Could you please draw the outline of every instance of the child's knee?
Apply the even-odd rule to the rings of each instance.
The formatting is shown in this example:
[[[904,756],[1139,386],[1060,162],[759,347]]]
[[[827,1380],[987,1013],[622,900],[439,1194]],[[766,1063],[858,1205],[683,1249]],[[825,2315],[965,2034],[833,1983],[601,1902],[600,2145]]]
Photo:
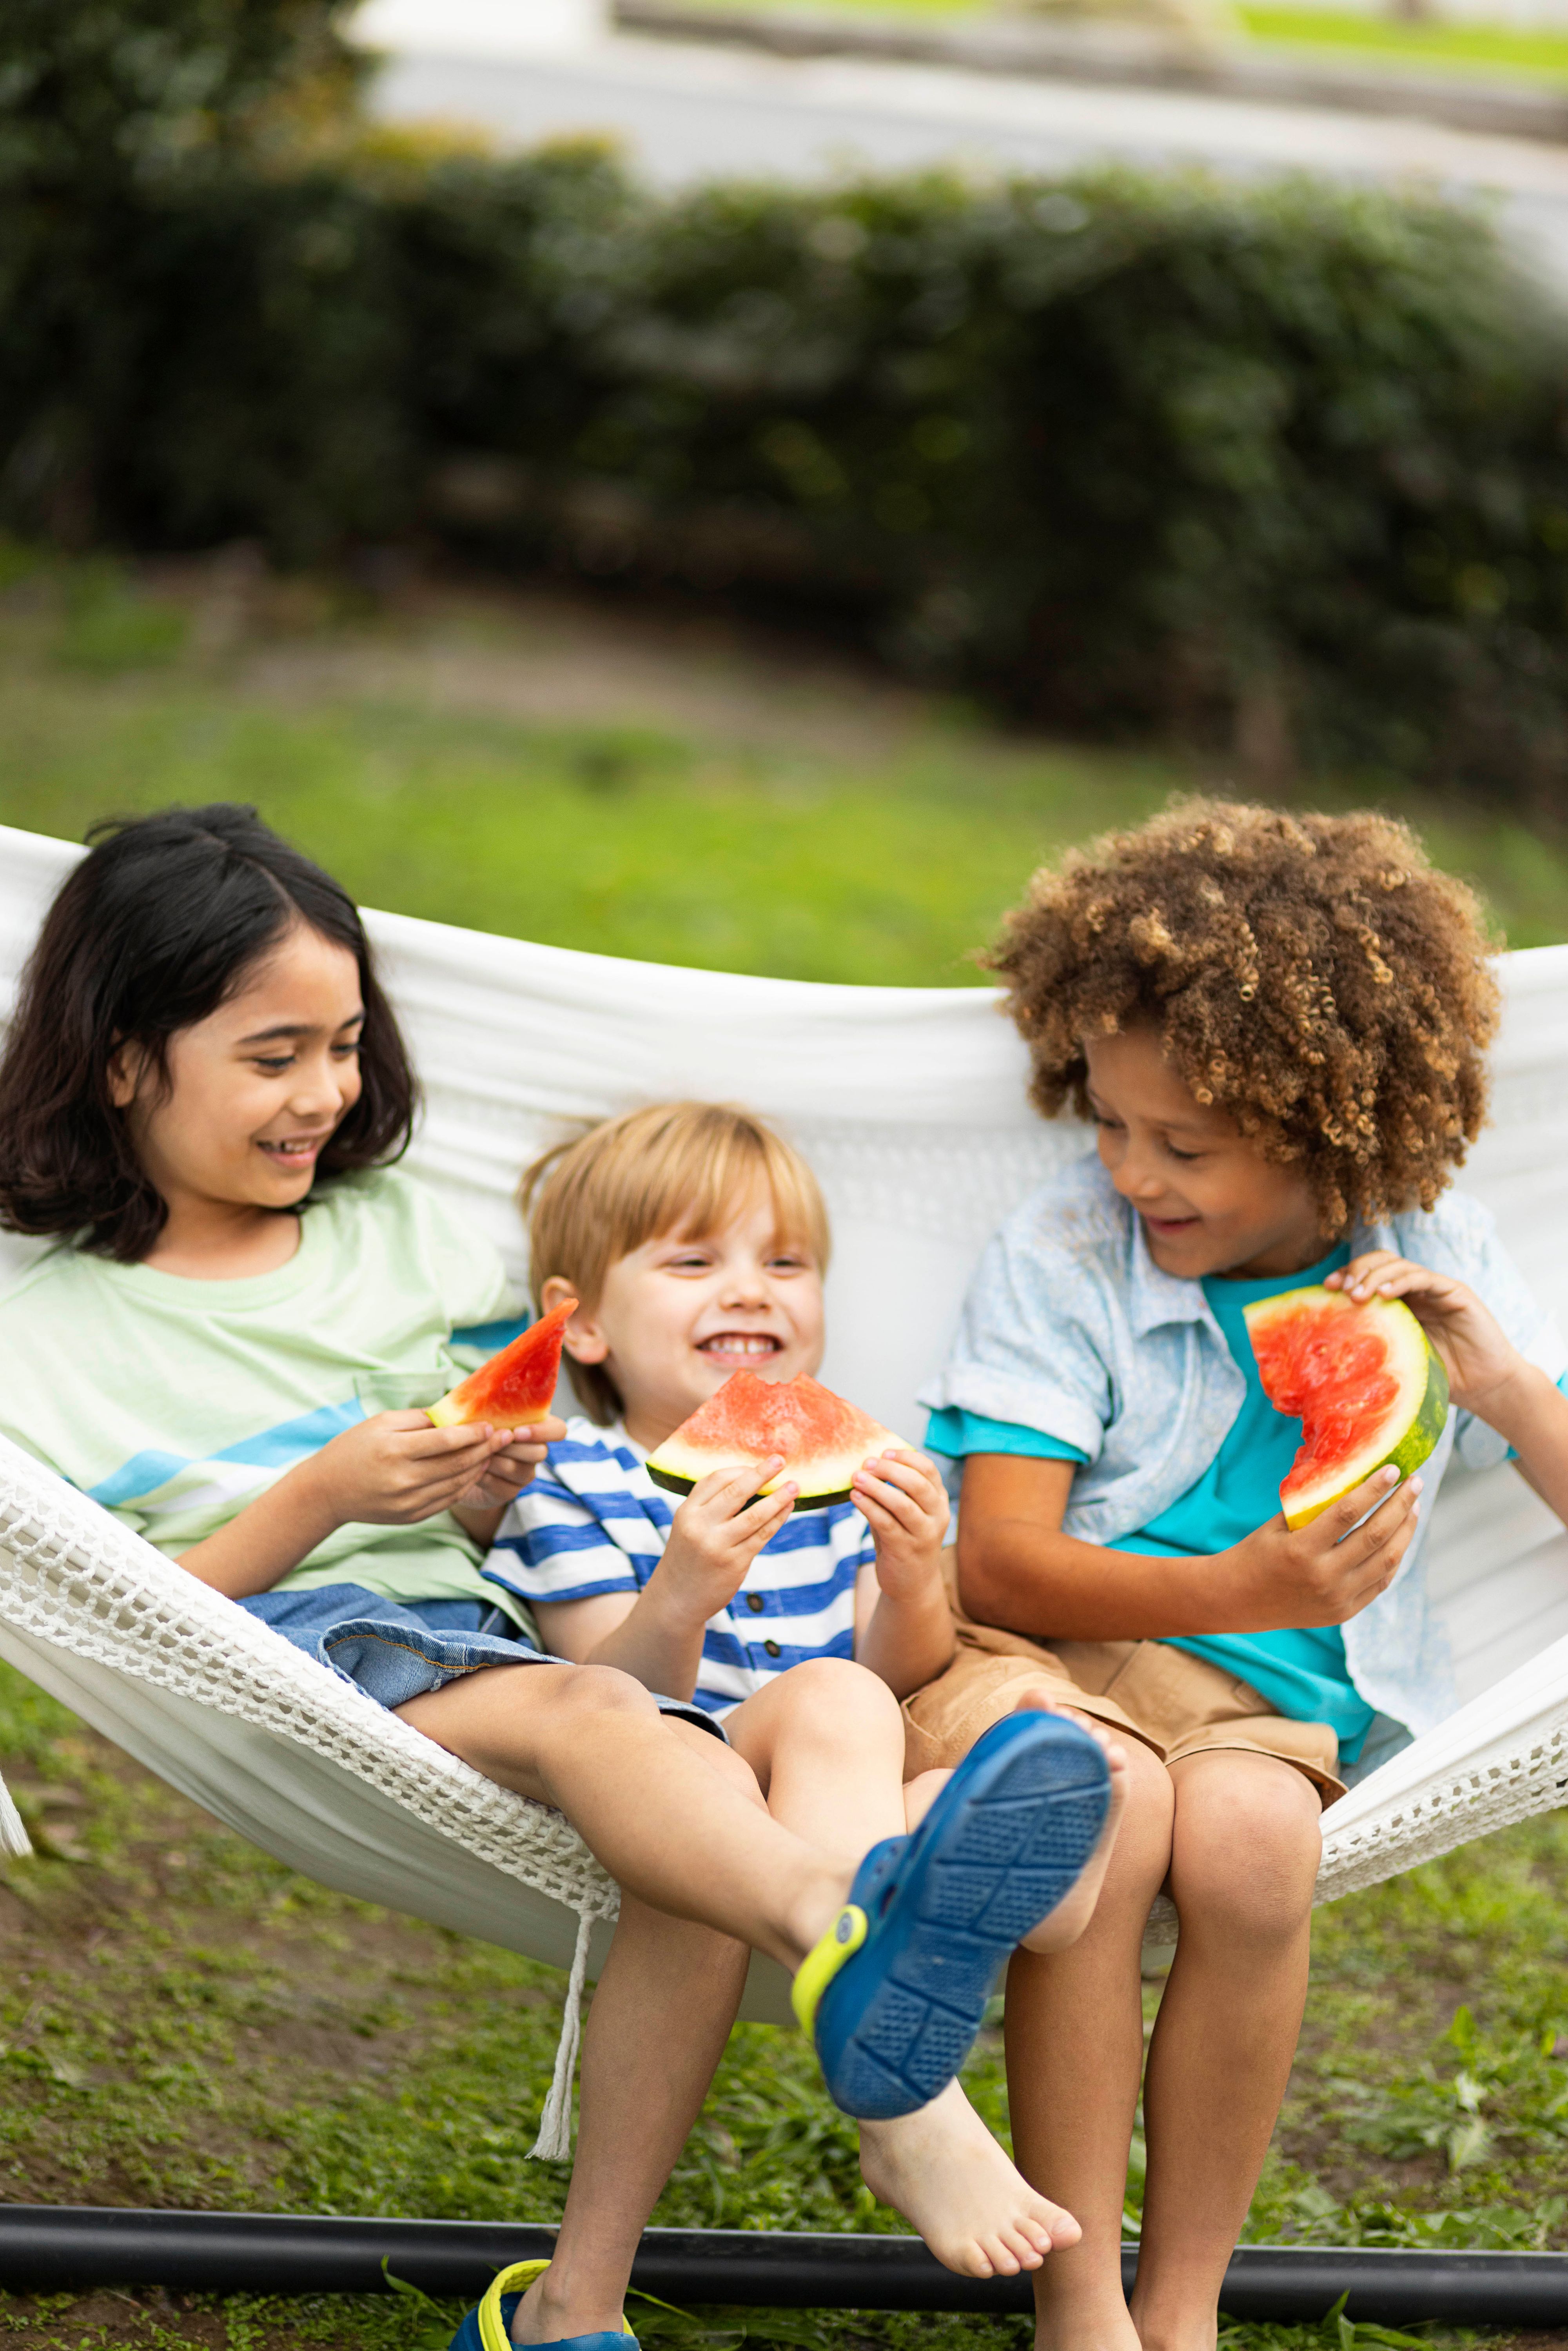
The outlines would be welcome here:
[[[1121,1837],[1152,1833],[1168,1844],[1175,1807],[1175,1792],[1169,1771],[1160,1757],[1142,1740],[1115,1726],[1067,1708],[1061,1710],[1111,1738],[1121,1749],[1125,1761],[1126,1793]]]
[[[631,1675],[611,1666],[579,1665],[550,1676],[547,1702],[564,1720],[613,1715],[646,1715],[658,1713],[657,1702],[650,1691]]]
[[[1207,1923],[1228,1934],[1268,1938],[1296,1933],[1308,1916],[1322,1854],[1321,1803],[1316,1787],[1291,1765],[1273,1758],[1220,1751],[1190,1759],[1176,1767],[1177,1794],[1172,1853],[1172,1891],[1182,1912],[1183,1927]]]
[[[904,1733],[899,1702],[888,1686],[865,1667],[846,1658],[819,1657],[802,1661],[790,1668],[779,1687],[791,1728],[815,1728],[838,1743],[860,1731],[872,1731],[880,1737],[894,1737],[902,1747]]]

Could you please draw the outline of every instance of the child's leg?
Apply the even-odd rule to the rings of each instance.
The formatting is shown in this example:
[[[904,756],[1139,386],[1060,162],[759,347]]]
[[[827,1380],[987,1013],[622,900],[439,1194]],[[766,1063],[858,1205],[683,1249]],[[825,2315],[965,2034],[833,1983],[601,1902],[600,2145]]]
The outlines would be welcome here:
[[[403,1719],[499,1783],[556,1807],[570,1818],[601,1863],[623,1888],[653,1907],[755,1945],[793,1970],[832,1921],[862,1855],[840,1834],[824,1855],[758,1810],[754,1775],[740,1756],[695,1726],[664,1718],[646,1689],[612,1667],[535,1665],[486,1668],[412,1700],[396,1709]]]
[[[1024,1679],[1009,1686],[1012,1711],[1034,1709],[1060,1713],[1078,1721],[1105,1750],[1112,1777],[1111,1801],[1096,1851],[1064,1899],[1022,1939],[1024,1949],[1047,1953],[1066,1949],[1079,1938],[1095,1909],[1119,1829],[1129,1784],[1123,1742],[1114,1739],[1101,1722],[1061,1703],[1061,1685]],[[912,1832],[952,1774],[947,1769],[930,1769],[904,1784],[905,1822]]]
[[[1009,2088],[1015,2152],[1021,2170],[1040,2189],[1069,2205],[1082,2225],[1082,2241],[1047,2262],[1035,2282],[1040,2343],[1051,2351],[1137,2351],[1137,2340],[1121,2288],[1120,2249],[1127,2159],[1144,2055],[1139,1955],[1149,1908],[1170,1866],[1173,1786],[1164,1763],[1140,1741],[1125,1741],[1129,1797],[1095,1912],[1076,1944],[1053,1955],[1019,1950],[1009,1970],[1006,2013]]]
[[[1149,2054],[1144,2096],[1148,2164],[1139,2272],[1132,2307],[1145,2351],[1212,2351],[1222,2279],[1262,2167],[1296,2048],[1308,1980],[1311,1905],[1321,1855],[1320,1795],[1292,1765],[1265,1755],[1212,1750],[1189,1756],[1170,1767],[1176,1792],[1170,1884],[1181,1917],[1180,1938]]]
[[[727,1729],[738,1751],[752,1764],[774,1816],[810,1843],[858,1856],[883,1837],[904,1834],[906,1823],[902,1781],[904,1739],[902,1713],[889,1688],[862,1668],[841,1660],[823,1659],[793,1667],[727,1717]],[[947,2267],[973,2275],[1011,2274],[1038,2264],[1053,2245],[1073,2242],[1077,2228],[1070,2216],[1030,2189],[954,2083],[925,2107],[896,2121],[861,2124],[862,2172],[875,2196],[904,2215]],[[946,1774],[932,1774],[927,1802]]]
[[[702,2105],[735,2017],[749,1957],[743,1944],[664,1915],[625,1895],[612,1949],[591,2006],[582,2049],[580,2123],[571,2181],[552,2265],[528,2291],[513,2319],[512,2339],[522,2346],[618,2328],[637,2241]]]
[[[1020,1956],[1009,1975],[1008,2024],[1013,2126],[1022,2168],[1053,2193],[1071,2196],[1085,2231],[1082,2248],[1050,2265],[1037,2285],[1042,2344],[1100,2351],[1212,2351],[1219,2286],[1265,2154],[1294,2048],[1305,1984],[1306,1932],[1321,1843],[1316,1790],[1292,1767],[1263,1756],[1216,1751],[1178,1761],[1166,1778],[1164,1837],[1153,1833],[1159,1808],[1154,1773],[1133,1750],[1136,1792],[1094,1920],[1074,1949],[1049,1960]],[[1141,2036],[1138,1956],[1149,1901],[1160,1884],[1162,1843],[1183,1931],[1155,2032],[1145,2089],[1148,2168],[1138,2282],[1130,2317],[1120,2294],[1117,2247],[1126,2148],[1136,2098]]]

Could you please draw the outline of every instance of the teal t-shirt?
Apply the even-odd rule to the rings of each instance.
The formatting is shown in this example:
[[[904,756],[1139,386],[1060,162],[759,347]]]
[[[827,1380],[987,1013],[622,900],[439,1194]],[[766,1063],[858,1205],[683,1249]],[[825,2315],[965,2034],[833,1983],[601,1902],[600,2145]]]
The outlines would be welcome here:
[[[954,1460],[979,1452],[1066,1459],[1081,1464],[1087,1458],[1081,1449],[1052,1436],[1016,1423],[998,1421],[956,1407],[935,1410],[928,1416],[925,1442],[928,1449]]]
[[[1243,1540],[1279,1512],[1279,1489],[1301,1444],[1301,1423],[1276,1411],[1262,1389],[1244,1322],[1244,1307],[1289,1288],[1312,1286],[1348,1263],[1349,1247],[1343,1244],[1317,1264],[1292,1277],[1247,1280],[1214,1276],[1203,1280],[1204,1295],[1247,1384],[1240,1410],[1206,1472],[1190,1489],[1143,1530],[1119,1538],[1114,1549],[1175,1558],[1212,1555]],[[1340,1628],[1329,1626],[1223,1635],[1174,1636],[1170,1642],[1244,1679],[1287,1719],[1326,1722],[1336,1731],[1342,1761],[1355,1761],[1375,1713],[1350,1680]],[[932,1449],[955,1458],[983,1451],[1083,1461],[1082,1451],[1041,1432],[953,1409],[932,1414],[925,1441]]]
[[[1210,1554],[1228,1548],[1279,1514],[1279,1490],[1301,1445],[1301,1422],[1276,1410],[1262,1388],[1244,1320],[1244,1308],[1285,1289],[1312,1286],[1349,1262],[1349,1246],[1342,1245],[1314,1266],[1283,1282],[1277,1275],[1260,1280],[1209,1277],[1203,1280],[1205,1298],[1248,1384],[1240,1410],[1207,1470],[1186,1493],[1137,1533],[1119,1539],[1118,1549],[1176,1557]],[[1337,1734],[1341,1761],[1354,1762],[1375,1714],[1350,1680],[1342,1631],[1335,1625],[1223,1635],[1173,1636],[1171,1642],[1247,1681],[1288,1719],[1327,1722]]]

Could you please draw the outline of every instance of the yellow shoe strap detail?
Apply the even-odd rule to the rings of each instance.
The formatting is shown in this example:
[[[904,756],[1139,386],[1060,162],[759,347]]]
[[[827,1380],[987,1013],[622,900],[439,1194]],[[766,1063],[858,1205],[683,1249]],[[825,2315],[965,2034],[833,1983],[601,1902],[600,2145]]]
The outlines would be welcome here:
[[[526,2290],[549,2265],[548,2259],[538,2259],[512,2264],[497,2274],[478,2305],[478,2325],[483,2351],[514,2351],[500,2306],[502,2294]]]
[[[858,1905],[847,1904],[840,1912],[831,1926],[808,1954],[794,1976],[791,1990],[791,2005],[800,2027],[809,2035],[813,2034],[816,2013],[824,1992],[834,1977],[864,1943],[870,1928],[865,1912]]]
[[[536,2259],[510,2265],[497,2275],[478,2305],[478,2325],[483,2351],[517,2351],[511,2342],[500,2308],[502,2294],[527,2290],[550,2265],[549,2259]],[[622,2313],[621,2323],[622,2332],[630,2336],[635,2333]]]

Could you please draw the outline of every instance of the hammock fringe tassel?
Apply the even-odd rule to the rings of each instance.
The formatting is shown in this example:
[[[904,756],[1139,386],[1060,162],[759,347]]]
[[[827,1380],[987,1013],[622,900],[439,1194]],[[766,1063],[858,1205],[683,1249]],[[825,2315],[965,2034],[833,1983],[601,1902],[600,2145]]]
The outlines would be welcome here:
[[[0,1855],[12,1858],[23,1859],[32,1856],[34,1850],[27,1831],[3,1779],[0,1779]]]
[[[581,2008],[593,1923],[591,1913],[580,1912],[578,1933],[563,2010],[562,2022],[551,2085],[541,2113],[538,2134],[529,2152],[529,2159],[569,2161],[572,2149],[572,2112],[574,2082],[581,2033]]]

